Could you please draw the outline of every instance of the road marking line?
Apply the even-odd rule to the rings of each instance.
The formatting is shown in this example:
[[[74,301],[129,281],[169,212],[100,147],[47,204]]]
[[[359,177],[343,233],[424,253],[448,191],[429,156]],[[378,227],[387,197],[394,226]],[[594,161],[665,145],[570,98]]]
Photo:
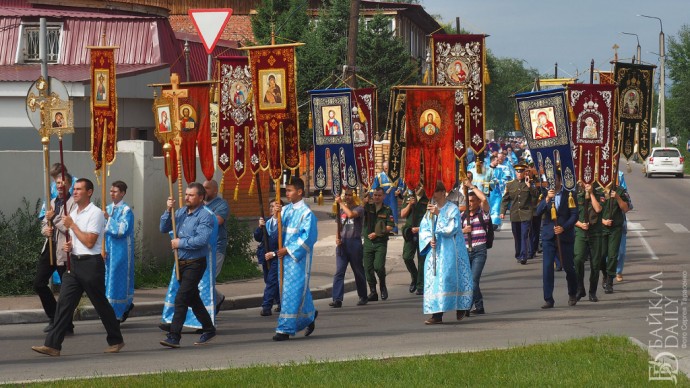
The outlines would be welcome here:
[[[654,252],[651,247],[643,236],[642,237],[641,231],[634,231],[634,232],[640,240],[645,248],[648,252],[651,259],[656,261],[660,260],[659,259]],[[630,225],[630,223],[627,224]]]
[[[681,224],[667,223],[665,224],[672,232],[677,233],[690,233],[690,231],[684,226]]]
[[[628,221],[627,223],[627,227],[628,231],[645,231],[645,229],[642,225],[641,223],[636,223]]]

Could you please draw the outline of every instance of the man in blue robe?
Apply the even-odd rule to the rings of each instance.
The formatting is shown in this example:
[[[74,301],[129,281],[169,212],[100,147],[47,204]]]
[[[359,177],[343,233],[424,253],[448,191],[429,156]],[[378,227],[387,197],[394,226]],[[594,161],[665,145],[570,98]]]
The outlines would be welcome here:
[[[281,218],[283,238],[283,246],[277,250],[276,255],[283,263],[283,271],[281,285],[281,310],[277,324],[276,333],[272,339],[276,341],[283,341],[294,335],[301,330],[305,330],[305,336],[312,334],[315,328],[315,320],[318,314],[314,307],[309,285],[312,261],[313,248],[318,236],[316,217],[302,198],[304,194],[304,183],[299,177],[292,177],[285,190],[287,199],[290,203],[281,209]]]
[[[218,183],[214,180],[208,180],[203,183],[206,194],[204,204],[213,212],[217,219],[218,223],[218,233],[216,253],[215,278],[220,274],[224,261],[228,242],[228,237],[225,223],[229,217],[230,211],[228,203],[223,197],[218,195],[219,188]],[[226,297],[216,287],[214,290],[214,300],[216,304],[215,313],[217,315]]]
[[[398,219],[399,215],[398,204],[398,196],[404,191],[405,187],[401,178],[396,182],[391,181],[388,175],[389,165],[385,160],[382,164],[382,171],[377,174],[371,189],[371,192],[378,187],[382,187],[384,191],[385,195],[383,204],[391,208],[394,219],[393,233],[398,234]]]
[[[432,201],[428,206],[428,210],[420,226],[419,242],[420,252],[426,255],[424,274],[424,292],[423,313],[433,315],[424,322],[429,325],[442,323],[443,313],[447,311],[456,311],[456,319],[461,320],[468,315],[473,299],[473,287],[472,274],[464,237],[461,230],[461,217],[458,207],[451,202],[446,200],[446,190],[444,184],[439,181],[436,186]]]
[[[177,279],[174,267],[163,310],[162,323],[159,327],[168,332],[167,339],[160,341],[161,345],[173,348],[180,348],[182,326],[200,328],[202,333],[195,345],[205,345],[216,336],[214,308],[215,309],[213,289],[215,284],[215,255],[217,243],[218,223],[214,213],[203,204],[205,189],[201,183],[191,182],[185,192],[185,206],[177,210],[174,215],[176,221],[177,237],[171,240],[171,248],[178,251],[180,280]],[[172,216],[175,200],[169,196],[167,203],[167,209],[161,217],[159,230],[163,233],[172,233]]]
[[[113,202],[107,206],[104,215],[106,219],[105,233],[106,255],[106,273],[105,277],[106,283],[106,296],[113,308],[117,319],[124,322],[133,308],[135,263],[134,250],[135,246],[134,235],[134,216],[132,210],[123,200],[127,190],[127,185],[119,180],[112,183],[110,190],[110,195]]]

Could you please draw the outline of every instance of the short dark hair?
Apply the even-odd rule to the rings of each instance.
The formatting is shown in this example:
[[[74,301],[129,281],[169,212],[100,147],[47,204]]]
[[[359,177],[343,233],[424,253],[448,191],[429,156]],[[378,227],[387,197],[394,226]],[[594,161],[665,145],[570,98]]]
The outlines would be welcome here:
[[[436,183],[435,189],[434,193],[439,192],[447,192],[446,188],[444,184],[441,180],[438,180]]]
[[[197,182],[193,182],[188,185],[188,188],[191,188],[196,189],[198,195],[202,196],[202,198],[205,198],[206,192],[202,184]]]
[[[302,179],[296,176],[292,176],[288,182],[287,185],[292,186],[297,190],[302,190],[303,194],[304,192],[304,183]]]
[[[126,193],[127,189],[127,185],[123,181],[117,180],[110,185],[113,187],[114,187],[118,188],[121,192]]]
[[[62,173],[63,165],[63,164],[58,162],[51,165],[50,170],[49,172],[50,176],[54,178]],[[66,172],[68,171],[65,165],[64,167],[64,171]]]
[[[85,184],[85,188],[87,191],[90,190],[94,190],[94,186],[92,181],[86,178],[81,178],[77,180],[76,183],[83,183]]]
[[[271,198],[269,201],[269,206],[276,202],[276,199],[275,198]],[[279,202],[281,206],[285,204],[284,203],[281,198],[279,201]]]
[[[374,188],[373,191],[379,191],[384,192],[384,191],[383,187],[379,186],[379,187]]]

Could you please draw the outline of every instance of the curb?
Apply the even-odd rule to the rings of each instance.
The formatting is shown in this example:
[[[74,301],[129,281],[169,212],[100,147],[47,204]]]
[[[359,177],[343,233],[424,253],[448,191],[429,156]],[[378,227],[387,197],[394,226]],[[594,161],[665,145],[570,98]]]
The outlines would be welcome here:
[[[35,309],[31,310],[14,310],[0,311],[0,325],[15,324],[48,323],[49,320],[42,309]],[[252,294],[244,296],[227,297],[221,306],[220,310],[235,310],[260,307],[263,301],[263,294]],[[139,317],[161,315],[163,310],[164,300],[158,302],[149,302],[135,303],[135,307],[132,311],[129,317]],[[91,304],[78,307],[74,314],[74,321],[91,320],[100,319],[94,308]],[[314,300],[330,298],[332,295],[332,284],[320,287],[312,287],[310,290]],[[349,279],[344,282],[344,288],[346,293],[356,290],[355,279]]]

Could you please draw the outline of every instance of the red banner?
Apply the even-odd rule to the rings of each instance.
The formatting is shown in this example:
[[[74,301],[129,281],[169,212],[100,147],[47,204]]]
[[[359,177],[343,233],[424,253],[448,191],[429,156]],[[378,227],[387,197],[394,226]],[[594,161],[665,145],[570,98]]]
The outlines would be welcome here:
[[[251,172],[256,173],[259,168],[258,150],[256,149],[257,137],[253,114],[253,107],[250,95],[252,88],[251,75],[247,57],[219,57],[221,88],[220,125],[220,138],[218,144],[218,165],[225,173],[232,165],[237,181],[247,172],[247,155],[249,152]]]
[[[432,67],[433,84],[440,86],[455,86],[468,90],[469,108],[470,132],[465,146],[471,148],[477,154],[484,150],[485,146],[485,88],[489,81],[486,59],[485,35],[456,35],[434,34],[432,38]],[[462,103],[461,98],[456,98],[456,104]]]
[[[570,84],[567,91],[568,95],[568,102],[576,118],[571,130],[571,138],[574,149],[573,156],[575,172],[578,182],[589,184],[596,182],[603,186],[607,186],[615,177],[613,165],[614,157],[614,138],[615,84]]]
[[[112,164],[116,158],[115,147],[117,140],[117,107],[115,63],[114,53],[115,47],[89,47],[91,56],[91,114],[92,118],[91,127],[92,131],[91,142],[91,151],[96,170],[101,170],[104,157],[106,164]]]
[[[365,187],[369,188],[373,185],[375,174],[375,165],[373,145],[375,135],[377,131],[377,118],[375,113],[377,108],[377,88],[363,88],[361,89],[353,90],[352,107],[353,142],[354,148],[356,165],[360,183]]]
[[[299,167],[299,136],[297,110],[296,85],[296,67],[295,46],[300,44],[253,47],[246,48],[249,52],[249,58],[252,80],[252,100],[256,114],[255,118],[259,132],[259,140],[264,135],[267,140],[261,144],[266,147],[267,160],[271,176],[274,180],[281,177],[283,168],[294,170]]]
[[[420,166],[423,166],[424,188],[429,199],[435,190],[436,181],[440,178],[448,191],[454,187],[456,179],[455,174],[455,158],[453,140],[456,126],[455,121],[456,111],[455,106],[455,90],[447,89],[409,89],[406,93],[406,140],[405,183],[412,188],[417,187],[421,176]]]

